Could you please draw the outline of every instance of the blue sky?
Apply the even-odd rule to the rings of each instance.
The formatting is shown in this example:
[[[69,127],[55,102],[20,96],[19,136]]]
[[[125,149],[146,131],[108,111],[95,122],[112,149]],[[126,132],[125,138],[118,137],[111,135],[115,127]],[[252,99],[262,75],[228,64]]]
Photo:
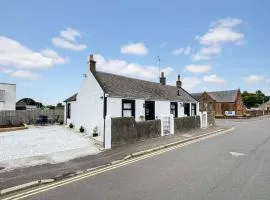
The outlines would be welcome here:
[[[194,92],[209,90],[236,89],[247,90],[251,92],[260,89],[270,96],[270,40],[267,39],[270,34],[269,20],[270,16],[268,9],[270,5],[269,1],[220,1],[213,0],[197,1],[101,1],[73,1],[69,0],[47,1],[27,0],[23,1],[5,0],[0,3],[0,82],[17,83],[17,98],[30,97],[47,104],[54,104],[63,100],[79,90],[83,76],[87,67],[87,56],[94,53],[98,70],[154,81],[158,81],[158,67],[157,56],[160,56],[162,70],[164,70],[169,84],[174,84],[178,73],[183,81],[183,87],[189,91]]]

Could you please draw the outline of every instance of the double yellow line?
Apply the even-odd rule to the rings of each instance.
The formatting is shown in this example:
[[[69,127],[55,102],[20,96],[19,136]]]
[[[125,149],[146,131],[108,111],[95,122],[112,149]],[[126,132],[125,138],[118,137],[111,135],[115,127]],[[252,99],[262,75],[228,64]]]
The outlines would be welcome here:
[[[4,198],[4,199],[1,200],[17,200],[21,199],[41,193],[56,188],[75,182],[86,178],[106,172],[114,169],[134,163],[148,158],[151,157],[162,154],[169,151],[192,144],[205,139],[229,132],[229,131],[233,130],[233,128],[225,131],[223,131],[211,134],[211,133],[204,137],[196,139],[177,145],[164,149],[158,150],[154,152],[135,158],[117,163],[117,164],[112,165],[93,171],[67,179],[63,180],[31,190],[20,193],[19,194]]]

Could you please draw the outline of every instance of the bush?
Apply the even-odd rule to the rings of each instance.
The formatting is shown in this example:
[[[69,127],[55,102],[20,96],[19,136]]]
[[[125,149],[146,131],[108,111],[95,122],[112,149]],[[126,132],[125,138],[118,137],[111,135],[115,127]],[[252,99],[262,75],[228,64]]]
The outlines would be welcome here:
[[[81,133],[85,132],[85,130],[83,126],[80,126],[80,129],[79,129]]]
[[[69,125],[69,128],[74,128],[74,126],[71,122]]]

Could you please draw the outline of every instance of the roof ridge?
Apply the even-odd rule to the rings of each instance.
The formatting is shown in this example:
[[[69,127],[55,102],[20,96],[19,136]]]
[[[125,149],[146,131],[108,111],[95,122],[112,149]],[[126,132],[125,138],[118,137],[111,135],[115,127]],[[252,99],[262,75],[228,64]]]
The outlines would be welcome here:
[[[225,92],[238,91],[240,89],[236,89],[232,90],[226,90],[212,91],[206,91],[206,93],[214,93],[221,92]]]

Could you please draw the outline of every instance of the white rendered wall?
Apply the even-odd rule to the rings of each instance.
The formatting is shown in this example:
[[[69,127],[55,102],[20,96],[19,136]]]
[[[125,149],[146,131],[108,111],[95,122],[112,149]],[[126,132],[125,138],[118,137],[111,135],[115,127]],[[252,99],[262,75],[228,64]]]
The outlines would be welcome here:
[[[184,117],[184,103],[178,103],[178,117]]]
[[[155,101],[155,114],[156,118],[158,116],[169,116],[170,114],[170,101]]]
[[[0,83],[0,90],[4,90],[5,92],[5,100],[4,102],[0,102],[0,110],[15,110],[16,108],[16,85],[14,84],[4,84]]]
[[[98,140],[103,141],[103,131],[104,127],[103,110],[103,99],[104,93],[102,89],[88,68],[85,79],[84,77],[81,87],[78,93],[76,102],[71,102],[71,118],[67,120],[68,124],[73,122],[75,129],[79,129],[81,125],[84,127],[86,132],[92,135],[94,128],[97,127],[99,135]]]

